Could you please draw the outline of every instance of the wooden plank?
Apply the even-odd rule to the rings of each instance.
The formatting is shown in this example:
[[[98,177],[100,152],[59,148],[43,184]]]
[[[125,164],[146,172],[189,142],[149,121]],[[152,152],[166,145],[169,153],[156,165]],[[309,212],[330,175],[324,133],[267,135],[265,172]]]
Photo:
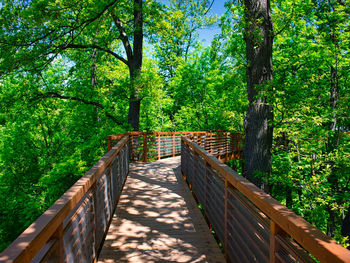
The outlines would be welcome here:
[[[112,144],[111,140],[112,141],[110,136],[107,136],[107,153],[110,149],[111,151],[111,142]]]
[[[105,242],[97,262],[226,262],[214,239],[184,180],[181,175],[179,167],[180,157],[174,157],[150,163],[136,163],[131,165],[130,172],[116,212]]]
[[[252,183],[241,176],[224,164],[220,162],[213,156],[209,154],[187,138],[182,136],[182,142],[192,149],[197,154],[206,160],[210,165],[226,178],[230,184],[236,188],[253,203],[275,222],[286,232],[290,235],[310,253],[322,262],[350,262],[350,251],[343,247],[314,227],[304,219],[293,212],[281,204],[257,187]]]

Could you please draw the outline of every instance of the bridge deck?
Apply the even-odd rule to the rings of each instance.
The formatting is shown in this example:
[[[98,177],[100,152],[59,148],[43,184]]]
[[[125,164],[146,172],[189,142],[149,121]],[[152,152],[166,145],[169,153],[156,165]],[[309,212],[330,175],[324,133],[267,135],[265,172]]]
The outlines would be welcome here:
[[[180,167],[180,157],[174,157],[150,163],[135,163],[131,165],[129,175],[122,194],[99,258],[99,262],[225,262],[224,258],[208,228],[186,184],[181,176]]]

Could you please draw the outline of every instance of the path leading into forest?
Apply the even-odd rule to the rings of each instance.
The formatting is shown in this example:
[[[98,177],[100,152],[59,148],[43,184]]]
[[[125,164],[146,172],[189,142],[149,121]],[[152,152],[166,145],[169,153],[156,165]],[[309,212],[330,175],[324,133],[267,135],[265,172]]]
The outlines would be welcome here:
[[[99,258],[98,262],[199,262],[225,262],[224,258],[184,180],[181,175],[180,166],[180,157],[173,157],[149,163],[138,162],[131,165],[128,177]]]

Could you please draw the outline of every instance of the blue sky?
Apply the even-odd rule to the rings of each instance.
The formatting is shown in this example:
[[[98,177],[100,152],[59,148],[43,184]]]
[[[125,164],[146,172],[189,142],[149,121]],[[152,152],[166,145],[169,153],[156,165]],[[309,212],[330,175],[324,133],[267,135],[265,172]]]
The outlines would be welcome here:
[[[206,46],[210,45],[211,41],[214,37],[214,35],[220,33],[220,28],[216,26],[217,27],[213,27],[206,29],[202,29],[199,33],[199,40],[203,40],[203,44]],[[209,13],[212,15],[217,15],[219,18],[225,11],[224,3],[227,1],[223,0],[214,0],[214,2]]]
[[[214,37],[214,35],[220,33],[220,29],[216,26],[217,27],[212,26],[212,27],[200,30],[199,35],[199,40],[202,40],[204,46],[209,46],[211,43],[211,41]],[[222,15],[225,11],[225,9],[224,5],[226,1],[227,0],[214,0],[213,4],[209,12],[212,15],[217,15],[218,17]],[[170,1],[167,0],[157,0],[162,3],[166,4]]]

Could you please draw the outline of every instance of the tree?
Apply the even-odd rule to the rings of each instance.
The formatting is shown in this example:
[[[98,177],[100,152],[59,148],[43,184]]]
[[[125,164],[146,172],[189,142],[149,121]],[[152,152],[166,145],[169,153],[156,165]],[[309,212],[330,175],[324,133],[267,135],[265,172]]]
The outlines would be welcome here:
[[[274,78],[272,90],[267,93],[269,100],[273,105],[274,111],[274,138],[272,174],[270,178],[273,196],[285,204],[320,229],[343,244],[344,240],[341,236],[340,226],[349,205],[349,166],[346,160],[349,155],[349,136],[341,130],[348,129],[348,83],[349,61],[346,55],[349,51],[349,34],[347,30],[348,24],[348,12],[340,1],[276,1],[272,7],[273,11],[273,19],[276,30],[274,41]],[[334,93],[334,84],[337,84],[336,108],[330,99]],[[334,32],[338,39],[336,43],[331,39]],[[331,68],[333,66],[337,70],[337,80]],[[331,126],[336,127],[332,132]]]
[[[169,84],[176,75],[178,67],[186,63],[195,49],[199,47],[198,32],[201,28],[209,27],[216,22],[216,17],[211,16],[209,12],[214,1],[212,0],[171,0],[168,5],[163,8],[161,12],[162,20],[158,21],[152,26],[152,35],[151,42],[155,52],[155,56],[158,61],[159,72],[163,77],[165,84],[164,88],[170,98],[174,98],[174,91]],[[172,107],[168,107],[168,113],[173,124],[173,129],[176,129],[175,115],[179,108],[180,102],[175,99]]]
[[[89,83],[81,83],[71,80],[66,81],[69,71],[65,70],[66,64],[58,59],[42,72],[43,78],[24,73],[12,73],[2,77],[0,81],[0,140],[0,189],[2,194],[0,198],[0,251],[4,248],[14,239],[56,200],[105,153],[105,136],[114,132],[125,132],[113,126],[113,121],[103,115],[96,121],[96,107],[74,100],[58,99],[54,97],[34,99],[33,94],[40,94],[44,86],[46,91],[55,92],[60,90],[65,85],[71,89],[78,91]],[[85,99],[94,100],[99,96],[95,92],[86,93]],[[85,70],[89,69],[90,65],[86,65]]]
[[[16,1],[5,1],[1,6],[0,50],[2,55],[0,62],[0,75],[4,74],[16,69],[20,69],[35,73],[41,72],[46,66],[60,56],[64,56],[67,50],[80,50],[103,53],[107,54],[127,65],[130,77],[130,89],[128,122],[134,130],[138,130],[141,98],[138,91],[133,84],[140,74],[142,69],[143,39],[144,8],[142,0],[134,0],[131,6],[128,1],[105,0],[101,1],[44,1],[34,0],[28,2]],[[146,2],[150,5],[154,4],[153,0]],[[63,95],[58,93],[58,97]]]
[[[162,12],[163,19],[154,25],[153,29],[154,31],[152,42],[154,46],[156,56],[159,61],[160,71],[167,83],[175,76],[176,69],[182,62],[187,60],[191,52],[194,48],[198,47],[198,30],[212,25],[216,22],[216,18],[208,14],[214,1],[202,0],[171,0],[168,5]]]
[[[263,91],[262,86],[267,85],[272,81],[273,70],[272,65],[273,27],[270,11],[270,0],[244,0],[245,26],[244,36],[246,44],[246,50],[247,68],[246,72],[247,80],[247,88],[249,104],[245,121],[245,128],[246,136],[244,149],[245,167],[245,174],[247,178],[259,187],[263,187],[265,191],[269,192],[268,184],[263,184],[260,176],[268,177],[271,172],[271,165],[272,157],[271,153],[273,130],[272,126],[273,116],[272,106],[268,104],[268,100]]]
[[[319,35],[321,36],[320,41],[328,51],[329,57],[327,60],[329,69],[329,103],[329,118],[325,124],[328,128],[327,145],[326,143],[325,155],[333,155],[338,148],[340,141],[341,127],[342,123],[338,115],[338,105],[341,92],[340,87],[342,78],[344,78],[344,64],[342,60],[344,48],[341,43],[341,35],[344,31],[345,27],[343,26],[348,23],[350,7],[345,7],[345,1],[317,1],[313,0],[315,8],[314,13],[317,18]],[[339,191],[339,179],[336,173],[337,168],[335,164],[335,161],[331,159],[327,162],[330,166],[331,171],[327,179],[331,189],[334,189],[335,193]],[[336,224],[336,212],[330,203],[327,207],[327,209],[329,216],[327,227],[327,234],[333,238],[335,234]]]

